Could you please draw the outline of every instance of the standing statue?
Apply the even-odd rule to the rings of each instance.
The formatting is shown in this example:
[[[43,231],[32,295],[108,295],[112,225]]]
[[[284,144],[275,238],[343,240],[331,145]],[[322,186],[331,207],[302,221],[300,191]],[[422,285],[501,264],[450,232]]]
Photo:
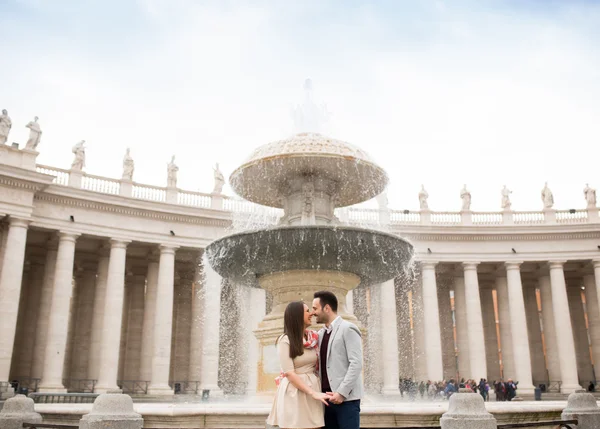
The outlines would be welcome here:
[[[85,140],[80,141],[80,142],[73,146],[72,151],[75,155],[75,157],[72,163],[71,168],[73,170],[82,171],[85,166],[85,148],[84,146]]]
[[[425,189],[423,184],[421,190],[418,195],[420,207],[421,210],[429,210],[428,203],[428,199],[429,195],[427,191]]]
[[[302,185],[303,199],[303,208],[301,218],[301,225],[316,225],[314,203],[314,184],[311,182],[306,182]]]
[[[134,161],[130,154],[130,148],[127,148],[123,160],[123,165],[122,180],[132,181],[134,170]]]
[[[545,182],[544,188],[542,189],[541,193],[541,197],[544,205],[544,209],[550,209],[553,207],[554,203],[553,195],[551,191],[548,187],[548,182]]]
[[[42,132],[38,122],[39,117],[35,116],[33,121],[31,121],[25,126],[30,129],[30,134],[26,144],[25,149],[31,150],[35,150],[40,142]]]
[[[8,114],[6,109],[2,109],[2,113],[0,116],[0,144],[5,144],[8,138],[9,133],[12,126],[12,122]]]
[[[595,208],[596,206],[596,190],[588,186],[590,185],[586,183],[586,187],[584,189],[584,195],[587,203],[587,207],[590,208]]]
[[[173,155],[170,162],[168,163],[167,168],[168,177],[167,178],[167,187],[176,187],[177,183],[177,174],[179,169],[177,165],[175,163],[175,155]]]
[[[505,184],[501,192],[502,198],[501,205],[502,209],[506,210],[510,210],[511,206],[510,195],[513,192],[507,188]]]
[[[318,106],[312,99],[312,83],[311,79],[306,79],[303,86],[305,93],[305,98],[303,104],[292,109],[292,118],[294,122],[296,133],[320,133],[324,131],[324,125],[328,122],[330,115],[325,104]]]
[[[465,184],[462,189],[460,194],[462,201],[462,211],[470,211],[471,201],[471,195],[469,191],[467,189]]]
[[[214,168],[213,167],[214,175],[214,182],[213,194],[221,194],[222,192],[223,187],[225,183],[225,179],[222,173],[219,168],[219,164],[217,162]]]
[[[386,190],[376,197],[378,205],[380,210],[388,210],[388,205],[389,203]]]

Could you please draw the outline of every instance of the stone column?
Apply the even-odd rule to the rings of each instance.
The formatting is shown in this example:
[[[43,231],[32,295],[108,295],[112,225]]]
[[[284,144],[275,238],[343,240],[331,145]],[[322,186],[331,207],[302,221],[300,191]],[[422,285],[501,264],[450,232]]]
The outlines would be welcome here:
[[[151,252],[149,259],[147,270],[147,283],[145,301],[144,317],[142,331],[142,352],[140,368],[140,379],[146,381],[150,381],[152,373],[152,358],[154,351],[154,327],[157,297],[158,278],[159,264],[155,252]]]
[[[75,251],[75,243],[79,234],[67,232],[58,232],[59,240],[50,313],[48,325],[43,374],[39,389],[40,392],[49,392],[66,393],[66,389],[62,383],[68,336],[70,308],[73,291],[73,271]]]
[[[174,300],[173,330],[171,362],[172,372],[172,380],[180,382],[183,381],[189,381],[191,324],[192,302],[192,292],[194,276],[194,271],[187,267],[182,267],[176,271],[179,275],[179,279],[175,287],[176,294]]]
[[[571,285],[567,284],[567,296],[569,301],[569,305],[575,350],[575,354],[577,358],[577,368],[578,380],[582,381],[583,387],[587,387],[587,383],[583,384],[583,382],[593,379],[593,375],[587,329],[581,294],[581,280],[576,280]]]
[[[190,342],[190,352],[189,367],[188,371],[189,381],[200,381],[202,369],[202,356],[203,352],[202,345],[204,294],[202,279],[203,274],[200,262],[199,260],[195,267],[194,278],[192,285],[192,308],[191,319]]]
[[[381,298],[381,324],[386,327],[382,332],[382,342],[381,346],[382,352],[383,381],[382,394],[389,395],[399,395],[399,364],[398,355],[399,349],[397,335],[396,310],[396,304],[394,280],[393,279],[381,284],[380,288]]]
[[[465,283],[463,277],[454,277],[454,305],[455,311],[458,359],[458,366],[459,378],[469,378],[469,374],[471,373],[468,331],[466,313],[467,315],[467,310],[465,298]]]
[[[534,387],[543,382],[547,379],[546,366],[543,353],[543,346],[541,334],[540,314],[538,310],[536,292],[535,288],[524,284],[523,293],[524,291],[525,308],[527,319],[527,324],[529,339],[529,346],[531,358],[532,376]]]
[[[252,332],[262,320],[266,313],[266,293],[263,289],[255,288],[247,288],[249,296],[248,307],[249,305],[249,318],[248,323],[249,327],[247,360],[248,374],[248,381],[246,389],[247,394],[251,395],[256,393],[258,384],[258,373],[259,351],[259,344],[258,340]],[[394,304],[394,314],[395,312],[395,302]]]
[[[412,326],[409,317],[408,326],[408,337],[413,344],[410,367],[413,371],[410,376],[413,380],[422,381],[427,380],[427,351],[425,339],[425,329],[424,322],[425,316],[423,306],[423,289],[421,284],[422,278],[414,284],[411,301],[407,303],[408,317],[412,311]],[[381,323],[377,322],[375,318],[376,313],[369,317],[374,320],[375,327],[368,329],[367,340],[374,339],[374,344],[372,349],[377,351],[380,344],[371,333],[374,330],[380,331],[382,328]],[[378,369],[380,364],[376,363]],[[378,358],[379,353],[375,352]]]
[[[346,298],[346,310],[347,314],[354,314],[354,308],[353,291],[351,290],[352,291],[348,291]]]
[[[158,278],[157,297],[155,317],[152,368],[151,382],[148,391],[149,394],[158,395],[173,395],[173,389],[168,385],[169,379],[173,318],[174,280],[175,256],[176,246],[161,245]]]
[[[575,349],[569,306],[563,269],[564,261],[549,261],[551,285],[553,311],[558,349],[561,377],[561,393],[572,393],[582,388],[578,383],[577,363]]]
[[[87,379],[98,380],[100,364],[100,354],[102,343],[102,337],[103,325],[106,297],[106,289],[108,276],[109,260],[109,251],[105,247],[101,247],[99,254],[96,283],[94,294],[94,304],[92,312],[92,326],[90,338],[90,350],[88,362],[88,366]]]
[[[480,296],[477,269],[478,263],[472,262],[463,262],[465,286],[466,315],[469,343],[470,367],[471,371],[469,377],[477,380],[480,378],[487,378],[487,367],[484,335]]]
[[[3,335],[0,335],[0,382],[9,382],[9,373],[11,364],[18,314],[18,304],[20,297],[24,263],[26,240],[29,221],[23,219],[10,217],[8,235],[2,265],[2,270],[0,274],[0,331]]]
[[[33,360],[33,354],[35,345],[36,331],[41,296],[44,278],[44,266],[37,261],[32,261],[30,268],[29,280],[27,290],[27,297],[25,309],[23,315],[25,318],[23,322],[23,328],[19,334],[22,338],[17,375],[20,376],[27,376],[32,377],[31,373]]]
[[[592,260],[592,264],[594,272],[595,287],[596,291],[597,298],[598,304],[598,308],[600,308],[600,258]],[[600,362],[600,356],[597,356],[598,362]]]
[[[114,239],[110,239],[111,243],[106,289],[103,321],[102,325],[98,381],[95,389],[96,393],[103,393],[118,390],[117,379],[119,365],[120,337],[124,299],[124,290],[126,254],[126,249],[129,241]]]
[[[515,367],[515,380],[519,381],[518,387],[520,394],[534,394],[534,387],[532,381],[531,358],[529,346],[529,337],[527,329],[527,323],[520,270],[521,262],[506,262],[509,306],[513,352]]]
[[[218,385],[219,347],[219,327],[220,321],[221,287],[222,279],[212,268],[208,262],[205,255],[202,260],[204,273],[204,299],[202,343],[203,356],[200,390],[210,390],[210,396],[222,394]]]
[[[140,380],[140,368],[142,348],[142,336],[144,313],[144,301],[145,275],[134,274],[131,283],[131,288],[129,308],[129,318],[126,336],[126,346],[124,370],[123,378],[127,380]]]
[[[439,309],[435,267],[437,263],[427,262],[421,263],[422,271],[423,316],[426,358],[427,366],[427,379],[434,381],[443,380],[443,365],[441,339],[441,333],[439,321]],[[384,326],[391,326],[384,322]]]
[[[555,326],[555,320],[553,312],[552,292],[550,276],[546,275],[541,275],[538,280],[540,291],[542,306],[542,327],[546,349],[546,362],[549,380],[548,381],[556,382],[561,380],[561,374],[558,350],[557,336]]]
[[[594,371],[596,374],[596,378],[598,378],[598,373],[600,370],[600,310],[597,297],[597,293],[594,276],[592,275],[585,275],[583,280],[584,280],[585,291],[590,334],[592,346],[592,350],[594,365]]]
[[[480,296],[482,307],[482,315],[484,327],[484,332],[487,361],[487,367],[489,380],[498,380],[500,377],[500,366],[498,348],[498,340],[496,332],[496,324],[494,310],[492,289],[487,285],[480,287]]]
[[[96,282],[96,269],[95,264],[84,264],[83,270],[80,274],[78,280],[78,293],[75,310],[76,314],[75,320],[76,322],[73,343],[73,347],[71,351],[71,378],[78,379],[86,379],[87,377],[89,364],[93,315],[95,290]]]
[[[36,327],[33,354],[33,359],[31,373],[32,378],[42,379],[47,333],[47,329],[51,305],[57,254],[57,240],[53,236],[48,242],[44,268],[43,283],[41,291],[39,311],[36,323]]]
[[[515,372],[515,367],[513,355],[512,338],[512,332],[510,318],[508,289],[507,278],[503,275],[506,273],[502,273],[500,276],[496,277],[496,286],[498,306],[500,333],[500,340],[502,356],[503,370],[502,374],[504,380],[516,377]]]

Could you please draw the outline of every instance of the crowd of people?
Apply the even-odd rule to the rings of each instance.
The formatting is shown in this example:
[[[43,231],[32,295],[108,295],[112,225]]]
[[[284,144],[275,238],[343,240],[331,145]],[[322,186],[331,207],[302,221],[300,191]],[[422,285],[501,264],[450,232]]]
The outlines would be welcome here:
[[[414,381],[410,378],[400,379],[399,388],[402,397],[406,397],[412,400],[419,399],[438,400],[447,400],[455,393],[464,388],[469,389],[481,395],[484,401],[488,401],[490,396],[490,390],[493,390],[497,401],[510,401],[516,396],[517,384],[511,379],[506,381],[502,380],[494,381],[491,385],[487,380],[482,378],[477,382],[472,379],[465,380],[464,378],[458,382],[453,379],[441,381]]]

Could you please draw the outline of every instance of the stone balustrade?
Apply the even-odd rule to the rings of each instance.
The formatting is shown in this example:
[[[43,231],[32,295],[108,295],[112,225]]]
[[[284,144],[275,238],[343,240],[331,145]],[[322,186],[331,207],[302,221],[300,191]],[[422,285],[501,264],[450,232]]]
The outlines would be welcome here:
[[[469,226],[480,227],[524,225],[600,223],[599,208],[572,210],[516,211],[509,210],[494,212],[487,211],[483,212],[470,211],[454,212],[447,211],[439,212],[427,210],[403,210],[371,209],[350,207],[342,214],[339,209],[335,212],[341,220],[354,225],[374,226],[383,224],[392,225],[427,225],[448,227],[453,226]],[[45,165],[37,164],[36,168],[37,172],[55,176],[53,184],[79,188],[94,192],[116,195],[138,199],[202,208],[222,210],[240,213],[253,213],[259,210],[257,205],[238,198],[217,194],[205,193],[151,185],[93,175],[83,172],[62,169]],[[283,211],[274,208],[261,208],[270,219],[274,225]],[[80,177],[76,180],[70,179],[73,174]]]

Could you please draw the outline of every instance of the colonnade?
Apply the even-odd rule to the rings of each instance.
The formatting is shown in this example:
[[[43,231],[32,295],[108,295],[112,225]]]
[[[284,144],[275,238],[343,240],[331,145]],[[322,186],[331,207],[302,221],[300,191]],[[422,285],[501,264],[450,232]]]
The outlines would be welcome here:
[[[495,264],[474,262],[444,263],[425,261],[419,264],[420,276],[413,286],[397,285],[397,330],[381,330],[381,344],[398,343],[398,356],[383,346],[381,358],[384,362],[380,376],[384,386],[403,378],[438,381],[459,377],[476,379],[485,378],[491,381],[503,378],[518,381],[520,394],[533,394],[535,384],[558,384],[562,393],[569,393],[581,388],[581,384],[596,379],[589,347],[596,359],[600,359],[600,317],[598,295],[600,284],[600,259],[585,261],[568,261],[576,265],[576,271],[565,275],[566,260],[527,263],[526,280],[522,274],[523,261],[513,261]],[[397,362],[397,370],[386,370],[392,362]],[[381,311],[385,314],[387,307],[383,299]],[[410,329],[402,319],[410,318]],[[449,290],[453,305],[447,303]],[[484,274],[478,273],[483,266]]]
[[[195,258],[181,265],[191,274],[182,279],[176,269],[177,246],[169,244],[147,245],[148,255],[129,264],[128,248],[132,241],[120,238],[96,239],[100,245],[96,253],[77,262],[80,252],[75,249],[81,234],[69,230],[50,234],[41,254],[31,255],[25,262],[29,222],[12,216],[4,229],[0,269],[0,384],[24,377],[39,380],[37,388],[39,392],[66,392],[70,379],[95,382],[94,391],[100,393],[119,389],[119,381],[124,380],[148,381],[147,393],[155,395],[173,394],[173,367],[177,364],[172,353],[172,338],[176,322],[181,326],[183,319],[187,319],[187,330],[181,330],[179,343],[188,345],[183,381],[196,381],[200,390],[210,390],[212,395],[218,394],[219,332],[221,278],[207,265],[200,262],[201,249],[193,251]],[[190,312],[174,313],[175,299],[186,291],[182,301],[189,303]]]

